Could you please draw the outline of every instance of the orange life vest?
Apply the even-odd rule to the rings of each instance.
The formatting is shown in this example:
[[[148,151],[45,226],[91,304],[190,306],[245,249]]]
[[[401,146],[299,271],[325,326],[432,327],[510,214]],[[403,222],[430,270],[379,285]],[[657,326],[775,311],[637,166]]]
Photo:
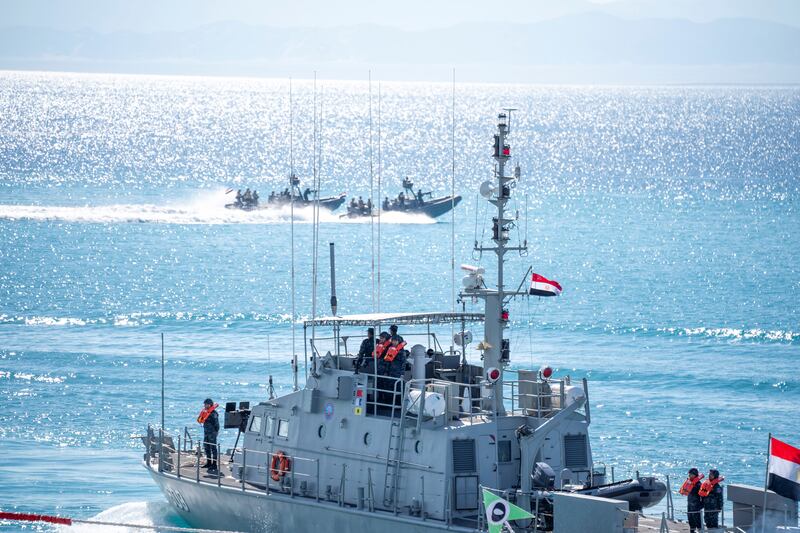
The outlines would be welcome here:
[[[690,494],[696,484],[701,482],[701,481],[704,476],[703,474],[699,474],[698,476],[693,479],[687,478],[684,482],[679,491],[679,494],[686,496]]]
[[[203,409],[200,413],[197,418],[197,422],[200,424],[204,424],[204,423],[213,411],[219,406],[216,402],[215,404]]]
[[[701,487],[699,490],[699,495],[702,497],[707,497],[712,491],[715,486],[724,480],[724,477],[718,477],[718,478],[711,480],[710,479],[703,482]]]
[[[406,344],[405,342],[400,342],[397,346],[393,346],[388,349],[384,358],[384,361],[388,362],[392,362],[396,357],[399,352],[403,349]]]
[[[374,358],[378,358],[382,357],[383,353],[390,345],[391,340],[387,340],[386,342],[380,343],[377,344],[374,353]]]

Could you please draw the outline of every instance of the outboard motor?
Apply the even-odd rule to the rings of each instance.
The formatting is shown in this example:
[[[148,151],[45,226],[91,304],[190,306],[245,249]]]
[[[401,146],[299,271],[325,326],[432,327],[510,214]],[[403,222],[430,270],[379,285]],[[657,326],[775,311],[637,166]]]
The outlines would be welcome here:
[[[532,488],[542,490],[554,490],[555,486],[555,472],[549,464],[542,462],[536,462],[532,477]]]

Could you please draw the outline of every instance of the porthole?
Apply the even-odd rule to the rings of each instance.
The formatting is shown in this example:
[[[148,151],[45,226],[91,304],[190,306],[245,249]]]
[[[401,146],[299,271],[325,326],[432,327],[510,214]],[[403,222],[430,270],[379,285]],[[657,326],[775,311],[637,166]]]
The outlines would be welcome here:
[[[323,424],[318,427],[318,436],[321,440],[322,439],[325,437],[326,431],[325,425]]]
[[[364,434],[363,441],[365,446],[369,446],[370,445],[372,441],[372,437],[371,433],[367,432]]]
[[[415,451],[417,454],[421,454],[422,452],[422,444],[421,440],[417,440],[414,447]]]

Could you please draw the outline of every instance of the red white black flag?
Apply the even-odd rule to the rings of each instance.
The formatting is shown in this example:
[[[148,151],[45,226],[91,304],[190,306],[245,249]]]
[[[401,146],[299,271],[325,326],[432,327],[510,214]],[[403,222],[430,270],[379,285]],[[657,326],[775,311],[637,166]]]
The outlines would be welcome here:
[[[796,501],[800,500],[800,449],[791,446],[775,438],[771,438],[770,445],[770,451],[768,467],[768,488],[780,495]]]
[[[561,294],[562,288],[560,284],[554,280],[550,280],[538,274],[533,273],[529,294],[533,295],[549,297],[550,296],[557,296]]]

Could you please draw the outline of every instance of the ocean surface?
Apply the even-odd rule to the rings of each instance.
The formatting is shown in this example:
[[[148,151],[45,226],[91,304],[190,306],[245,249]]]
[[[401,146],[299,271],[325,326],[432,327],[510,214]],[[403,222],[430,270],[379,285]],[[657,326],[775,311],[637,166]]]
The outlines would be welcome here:
[[[455,151],[451,84],[373,82],[371,118],[368,82],[317,81],[316,103],[311,80],[293,81],[291,114],[288,80],[219,79],[0,72],[0,509],[142,523],[181,524],[140,464],[142,446],[135,437],[160,419],[160,333],[166,335],[166,425],[176,431],[191,427],[205,396],[219,402],[266,399],[270,373],[280,394],[292,386],[291,225],[288,210],[248,213],[225,210],[229,188],[256,188],[263,197],[285,187],[291,166],[309,187],[316,166],[324,194],[396,196],[404,176],[441,196],[450,192],[453,157],[456,191],[465,197],[452,218],[386,216],[378,229],[374,223],[340,220],[337,213],[321,215],[317,314],[329,314],[327,242],[336,242],[339,309],[348,313],[407,310],[451,310],[451,234],[455,235],[455,263],[483,264],[491,276],[496,261],[472,254],[473,241],[489,243],[486,202],[475,193],[492,172],[491,145],[498,109],[513,106],[511,153],[523,169],[513,207],[521,216],[513,241],[528,239],[528,256],[509,255],[506,278],[520,282],[528,267],[563,284],[561,298],[519,300],[510,305],[513,368],[552,365],[559,376],[589,377],[593,455],[622,478],[636,471],[670,477],[674,491],[688,467],[719,468],[729,482],[763,484],[768,432],[800,446],[800,87],[577,87],[457,84],[455,88]],[[312,214],[298,208],[294,226],[297,322],[312,314]],[[302,360],[302,327],[295,327],[295,346]],[[236,434],[226,431],[222,443],[232,445]],[[449,325],[437,333],[448,339]]]

